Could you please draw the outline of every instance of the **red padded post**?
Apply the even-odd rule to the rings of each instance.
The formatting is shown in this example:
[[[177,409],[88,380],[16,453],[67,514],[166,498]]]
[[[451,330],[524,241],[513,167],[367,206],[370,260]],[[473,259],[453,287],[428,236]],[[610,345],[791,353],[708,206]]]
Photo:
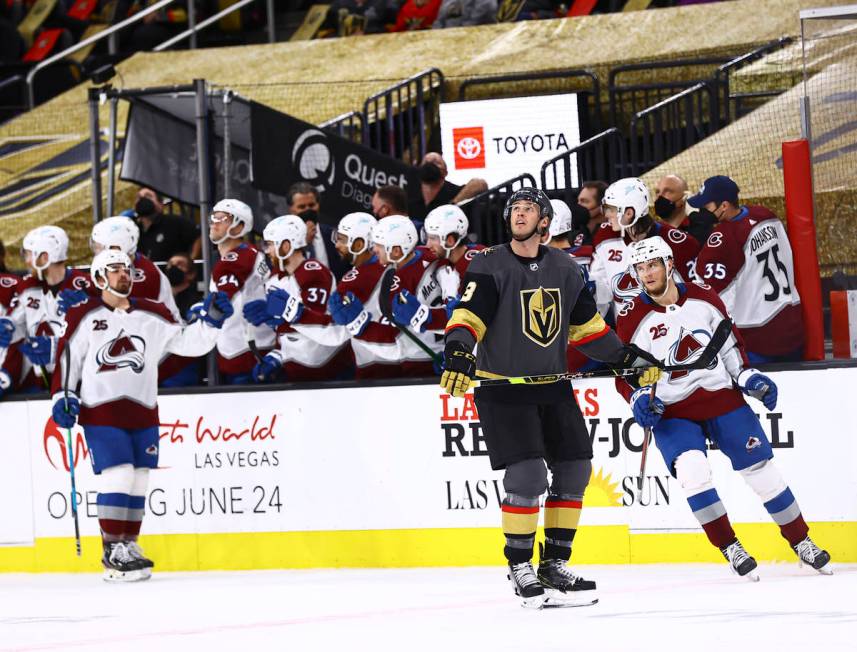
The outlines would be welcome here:
[[[796,285],[800,296],[805,330],[804,360],[824,360],[824,335],[822,311],[822,298],[814,219],[812,175],[809,142],[805,139],[786,141],[782,144],[786,215],[789,239],[793,252]]]

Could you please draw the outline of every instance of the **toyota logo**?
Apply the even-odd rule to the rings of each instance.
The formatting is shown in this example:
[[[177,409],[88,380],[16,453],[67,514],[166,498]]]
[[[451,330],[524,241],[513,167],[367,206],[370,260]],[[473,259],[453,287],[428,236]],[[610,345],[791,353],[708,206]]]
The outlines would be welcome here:
[[[295,142],[292,154],[292,165],[297,169],[300,176],[306,181],[322,190],[326,187],[331,187],[334,180],[334,161],[326,141],[326,135],[319,130],[311,129],[304,132]]]
[[[458,142],[457,151],[460,157],[468,160],[477,158],[481,154],[482,148],[481,144],[478,139],[471,137],[464,137]]]

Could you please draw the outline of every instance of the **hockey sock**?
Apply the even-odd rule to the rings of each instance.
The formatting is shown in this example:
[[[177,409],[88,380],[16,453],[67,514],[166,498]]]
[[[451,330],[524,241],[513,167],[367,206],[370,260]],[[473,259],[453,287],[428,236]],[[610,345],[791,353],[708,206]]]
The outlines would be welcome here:
[[[134,468],[134,481],[131,490],[128,513],[125,532],[125,540],[130,541],[136,541],[139,535],[144,515],[145,507],[145,496],[148,483],[149,468]]]
[[[582,496],[566,494],[550,494],[545,503],[545,514],[544,518],[545,530],[545,540],[544,559],[560,559],[567,562],[570,558],[572,544],[580,518],[582,506]]]
[[[780,528],[781,533],[791,546],[795,546],[808,535],[808,526],[803,518],[799,507],[790,490],[787,486],[784,491],[774,498],[764,503],[765,508]]]
[[[737,538],[726,513],[725,507],[721,501],[715,488],[711,488],[686,498],[694,515],[699,522],[710,542],[715,546],[721,549],[734,542]]]
[[[772,460],[765,460],[753,466],[739,471],[745,480],[760,498],[771,517],[779,526],[783,537],[793,546],[803,540],[808,535],[808,527],[801,514],[800,509],[793,495]]]
[[[532,557],[539,512],[539,498],[523,496],[507,493],[501,506],[502,514],[502,526],[506,541],[504,553],[510,563],[515,564],[529,561]]]
[[[126,527],[130,496],[124,493],[98,493],[96,502],[99,524],[101,531],[103,542],[107,543],[123,541]]]

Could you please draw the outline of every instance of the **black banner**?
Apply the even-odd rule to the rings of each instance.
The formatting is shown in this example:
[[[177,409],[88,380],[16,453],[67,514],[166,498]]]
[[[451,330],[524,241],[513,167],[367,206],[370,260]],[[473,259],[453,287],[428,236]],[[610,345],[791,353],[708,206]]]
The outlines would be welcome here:
[[[293,183],[304,181],[318,188],[321,194],[321,213],[334,222],[349,212],[360,211],[371,212],[371,198],[377,188],[384,185],[397,185],[404,189],[412,206],[422,204],[419,181],[416,169],[401,162],[333,134],[325,132],[312,125],[251,101],[252,183],[255,188],[283,195]]]
[[[134,102],[129,113],[126,140],[120,178],[152,188],[161,194],[190,205],[199,205],[199,190],[195,124],[144,102]],[[254,213],[254,230],[259,234],[270,219],[288,213],[286,197],[257,190],[251,183],[250,152],[233,141],[230,164],[230,197],[242,200],[252,208]],[[223,197],[223,139],[214,135],[210,142],[210,148],[213,158],[212,181],[212,204]]]

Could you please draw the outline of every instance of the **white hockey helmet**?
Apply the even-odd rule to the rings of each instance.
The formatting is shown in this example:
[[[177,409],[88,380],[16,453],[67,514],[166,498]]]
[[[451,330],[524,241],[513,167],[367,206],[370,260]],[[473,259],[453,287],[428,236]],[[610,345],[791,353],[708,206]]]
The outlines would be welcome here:
[[[286,215],[277,217],[267,224],[263,231],[263,240],[267,249],[269,242],[275,249],[275,256],[279,262],[280,271],[285,269],[285,263],[295,250],[306,247],[307,229],[305,222],[299,217],[295,215]],[[291,245],[289,252],[286,256],[281,256],[281,244],[287,240]]]
[[[62,228],[52,225],[44,225],[31,230],[24,238],[22,248],[23,252],[30,252],[31,257],[30,263],[37,273],[38,278],[42,280],[42,273],[51,264],[67,261],[69,241],[67,234]],[[46,262],[41,265],[37,262],[42,254],[46,254]]]
[[[217,245],[230,238],[241,238],[250,232],[253,227],[253,216],[251,208],[245,203],[236,199],[222,199],[216,203],[212,209],[212,215],[218,212],[222,212],[231,215],[233,219],[232,227],[228,230],[226,234],[217,241],[212,240],[213,244]],[[242,228],[238,234],[232,233],[232,228],[240,224]]]
[[[428,236],[437,236],[448,258],[450,252],[458,246],[468,233],[469,223],[467,217],[461,208],[453,204],[438,206],[428,213],[425,219],[423,229],[424,241],[427,241]],[[452,246],[448,246],[446,240],[449,234],[456,235],[456,241]]]
[[[378,221],[372,229],[372,242],[384,247],[389,262],[398,264],[413,251],[417,244],[417,233],[416,228],[410,218],[400,215],[390,215]],[[402,254],[397,260],[392,257],[392,249],[397,246],[401,248]]]
[[[131,261],[128,255],[121,251],[114,249],[104,249],[94,257],[90,269],[90,276],[95,287],[101,290],[106,290],[120,297],[127,297],[130,293],[130,285],[128,293],[121,293],[110,287],[107,277],[107,271],[115,266],[124,266],[128,271],[132,286],[133,284],[133,274],[131,274]]]
[[[673,252],[671,248],[663,238],[659,236],[653,236],[630,244],[630,268],[629,272],[633,277],[638,278],[636,267],[638,264],[657,259],[662,260],[669,276],[672,270]]]
[[[343,234],[347,239],[347,243],[348,251],[354,256],[358,256],[368,250],[371,245],[372,231],[377,222],[376,218],[372,214],[364,212],[355,212],[348,214],[341,218],[335,231],[331,234],[334,245],[336,241],[337,234]],[[363,247],[356,252],[353,248],[353,243],[360,238],[363,242]]]
[[[626,229],[632,226],[640,219],[648,215],[649,209],[649,191],[641,179],[633,177],[627,177],[619,180],[610,185],[606,190],[602,202],[602,206],[611,206],[616,208],[620,230],[623,236]],[[626,224],[622,221],[627,208],[632,208],[634,212],[633,220]]]
[[[123,216],[107,217],[94,225],[90,238],[90,247],[95,255],[104,249],[117,248],[125,253],[131,258],[135,255],[139,240],[139,228],[132,219]]]
[[[552,206],[554,215],[549,227],[549,233],[552,238],[562,234],[572,231],[572,216],[571,211],[567,203],[562,200],[556,199],[551,199],[550,202]]]

